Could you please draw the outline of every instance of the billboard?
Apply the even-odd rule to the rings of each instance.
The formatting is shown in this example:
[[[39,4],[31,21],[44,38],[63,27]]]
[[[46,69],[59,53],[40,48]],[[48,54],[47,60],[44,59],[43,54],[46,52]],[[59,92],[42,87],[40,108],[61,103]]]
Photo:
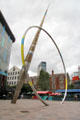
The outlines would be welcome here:
[[[75,76],[73,77],[72,78],[73,82],[75,80],[79,80],[79,76]]]

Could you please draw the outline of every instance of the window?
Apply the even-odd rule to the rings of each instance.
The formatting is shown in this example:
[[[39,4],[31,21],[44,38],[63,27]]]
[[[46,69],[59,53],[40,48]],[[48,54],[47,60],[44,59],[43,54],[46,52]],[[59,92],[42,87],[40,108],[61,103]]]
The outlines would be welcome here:
[[[18,72],[15,72],[15,76],[17,73]]]
[[[13,71],[15,71],[15,67],[13,67]]]
[[[7,56],[7,50],[5,49],[4,48],[3,59],[5,63],[7,59],[6,60]]]
[[[7,74],[10,75],[10,73]]]
[[[4,39],[5,27],[3,25],[2,37],[2,41],[1,46],[4,47],[5,37]]]
[[[16,85],[16,81],[15,80],[14,85]]]
[[[19,81],[19,76],[17,78]]]
[[[12,80],[12,84],[13,86],[13,82]]]
[[[14,77],[14,75],[12,78],[13,81]]]

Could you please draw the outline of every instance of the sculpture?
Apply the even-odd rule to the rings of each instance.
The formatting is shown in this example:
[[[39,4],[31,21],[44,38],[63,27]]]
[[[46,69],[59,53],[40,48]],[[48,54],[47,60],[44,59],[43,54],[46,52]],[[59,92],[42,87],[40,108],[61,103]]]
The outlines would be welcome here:
[[[13,97],[13,100],[10,102],[15,103],[16,103],[18,97],[21,89],[23,85],[23,84],[25,81],[26,78],[28,82],[35,94],[42,103],[47,106],[48,104],[44,101],[43,101],[39,95],[37,93],[33,85],[31,79],[30,81],[29,77],[27,73],[29,69],[33,54],[38,40],[39,36],[41,30],[45,32],[50,38],[55,45],[57,49],[61,59],[63,66],[65,74],[65,80],[66,84],[64,98],[63,98],[61,103],[63,103],[67,95],[67,75],[65,65],[63,59],[63,58],[59,49],[53,38],[51,36],[46,30],[42,28],[43,23],[48,10],[48,7],[45,13],[41,22],[40,27],[38,26],[32,26],[27,29],[24,34],[22,38],[21,45],[21,50],[22,64],[23,64],[22,68],[20,72],[20,79],[17,85],[15,93]],[[34,38],[34,40],[33,40],[27,55],[25,59],[24,58],[24,40],[27,33],[30,29],[31,29],[34,28],[38,28],[38,30]]]

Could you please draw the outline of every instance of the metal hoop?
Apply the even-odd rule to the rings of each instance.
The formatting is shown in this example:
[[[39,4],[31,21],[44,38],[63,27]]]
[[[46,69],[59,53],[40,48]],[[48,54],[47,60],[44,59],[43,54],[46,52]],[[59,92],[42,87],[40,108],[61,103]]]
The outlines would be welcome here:
[[[51,39],[57,49],[58,52],[60,56],[62,62],[65,75],[65,84],[66,82],[65,87],[65,91],[64,96],[61,103],[63,103],[64,102],[67,95],[67,75],[66,68],[64,63],[63,58],[59,49],[56,43],[52,37],[46,30],[41,27],[37,26],[30,26],[25,32],[22,38],[21,45],[21,52],[22,64],[24,65],[25,64],[24,55],[24,43],[25,37],[28,31],[33,28],[37,28],[45,32]]]

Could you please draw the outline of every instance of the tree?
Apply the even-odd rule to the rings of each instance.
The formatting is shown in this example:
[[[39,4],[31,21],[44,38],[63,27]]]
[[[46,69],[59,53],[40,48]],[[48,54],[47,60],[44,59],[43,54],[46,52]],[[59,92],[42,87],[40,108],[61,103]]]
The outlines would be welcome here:
[[[72,84],[71,83],[68,87],[68,89],[74,89],[74,85]]]
[[[42,70],[41,69],[39,77],[38,84],[39,89],[44,91],[45,90],[49,90],[49,73]]]

